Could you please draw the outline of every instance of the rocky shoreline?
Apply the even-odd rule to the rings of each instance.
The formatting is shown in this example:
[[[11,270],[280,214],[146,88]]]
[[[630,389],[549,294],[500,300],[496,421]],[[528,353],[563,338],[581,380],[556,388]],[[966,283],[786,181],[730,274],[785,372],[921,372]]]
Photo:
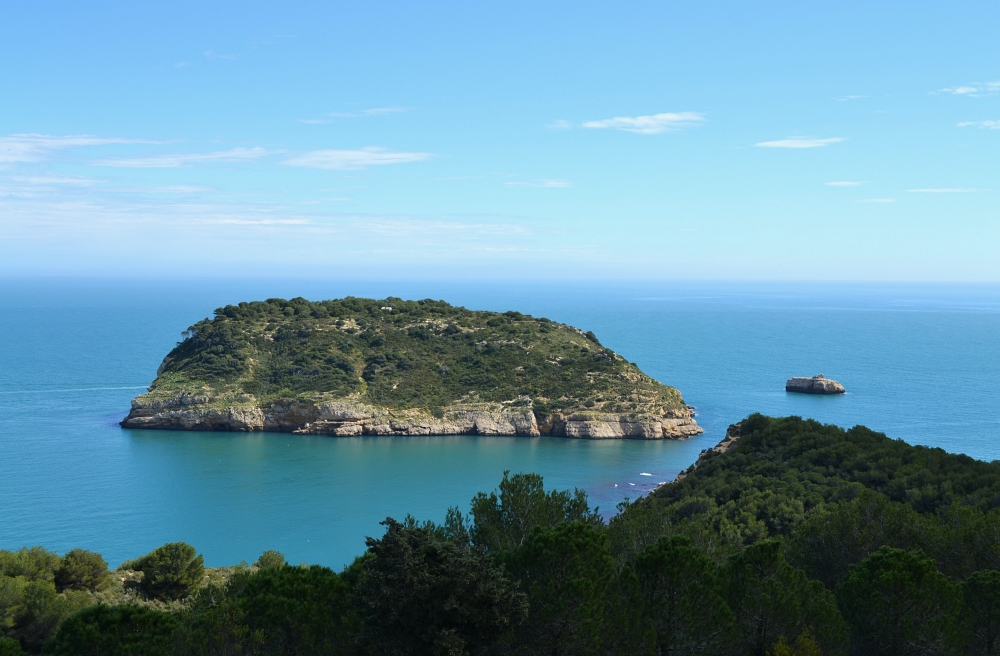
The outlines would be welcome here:
[[[167,398],[142,395],[133,400],[130,413],[120,424],[126,428],[173,430],[256,432],[264,431],[312,435],[345,436],[376,435],[481,435],[534,437],[544,435],[583,439],[681,439],[702,433],[689,407],[664,409],[657,413],[623,413],[601,412],[544,413],[534,410],[530,398],[524,397],[505,403],[465,403],[446,406],[434,412],[420,408],[400,410],[350,400],[314,401],[275,401],[262,405],[251,394],[229,399],[213,398],[207,394],[184,394]]]

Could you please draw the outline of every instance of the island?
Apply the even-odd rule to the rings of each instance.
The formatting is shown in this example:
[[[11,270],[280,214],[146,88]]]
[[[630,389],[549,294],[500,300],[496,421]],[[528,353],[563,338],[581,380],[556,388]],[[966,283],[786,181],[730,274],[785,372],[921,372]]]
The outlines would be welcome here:
[[[822,373],[812,377],[794,377],[789,379],[786,383],[785,388],[787,392],[814,394],[841,394],[845,393],[845,389],[843,385],[836,381],[830,379],[826,379]]]
[[[599,342],[594,333],[517,312],[474,311],[433,300],[347,298],[325,301],[271,299],[225,306],[183,333],[184,338],[164,359],[148,392],[135,398],[121,426],[131,428],[209,431],[268,431],[329,436],[463,434],[586,438],[679,439],[702,433],[678,390],[657,381]]]

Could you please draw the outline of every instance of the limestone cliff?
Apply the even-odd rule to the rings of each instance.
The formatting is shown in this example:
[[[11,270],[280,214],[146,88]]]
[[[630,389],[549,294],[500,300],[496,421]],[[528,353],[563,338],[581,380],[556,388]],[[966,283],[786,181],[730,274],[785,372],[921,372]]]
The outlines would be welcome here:
[[[182,394],[170,399],[142,395],[133,400],[130,413],[121,423],[122,427],[169,430],[270,432],[339,436],[382,435],[447,435],[454,434],[526,436],[530,437],[544,435],[588,439],[679,439],[702,433],[689,408],[665,409],[659,414],[640,414],[601,412],[543,413],[533,409],[531,399],[524,397],[508,403],[483,402],[450,405],[434,413],[420,408],[396,409],[345,400],[322,402],[298,401],[278,401],[262,406],[250,395],[227,399]]]

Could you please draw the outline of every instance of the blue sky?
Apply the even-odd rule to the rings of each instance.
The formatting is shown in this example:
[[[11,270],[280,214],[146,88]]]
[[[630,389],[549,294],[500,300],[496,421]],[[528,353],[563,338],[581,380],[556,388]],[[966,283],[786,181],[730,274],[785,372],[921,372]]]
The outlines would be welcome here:
[[[0,274],[325,275],[548,279],[923,280],[1000,281],[1000,3],[629,3],[424,3],[8,2],[0,22]]]

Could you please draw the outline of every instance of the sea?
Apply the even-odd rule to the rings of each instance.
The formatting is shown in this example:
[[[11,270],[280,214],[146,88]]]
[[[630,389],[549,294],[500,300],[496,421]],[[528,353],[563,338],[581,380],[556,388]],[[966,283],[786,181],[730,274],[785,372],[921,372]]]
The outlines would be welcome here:
[[[931,446],[989,461],[1000,458],[1000,285],[967,285],[661,282],[596,283],[471,283],[459,272],[454,280],[416,281],[324,279],[0,279],[0,549],[39,544],[60,553],[78,547],[100,552],[112,566],[171,541],[194,544],[210,567],[252,562],[264,549],[279,549],[290,562],[343,567],[364,551],[366,537],[380,537],[386,517],[441,521],[451,505],[466,511],[474,494],[494,490],[505,472],[538,472],[550,488],[584,490],[607,519],[624,499],[636,499],[674,476],[724,437],[727,426],[755,412],[778,416],[796,415],[848,427],[861,424],[912,444]],[[225,304],[276,297],[318,300],[348,296],[441,299],[473,309],[524,312],[594,331],[601,341],[653,377],[680,390],[705,433],[685,441],[652,441],[458,436],[341,438],[291,435],[125,430],[117,425],[186,328]],[[844,384],[848,393],[836,396],[795,395],[783,391],[786,378],[822,373]]]

